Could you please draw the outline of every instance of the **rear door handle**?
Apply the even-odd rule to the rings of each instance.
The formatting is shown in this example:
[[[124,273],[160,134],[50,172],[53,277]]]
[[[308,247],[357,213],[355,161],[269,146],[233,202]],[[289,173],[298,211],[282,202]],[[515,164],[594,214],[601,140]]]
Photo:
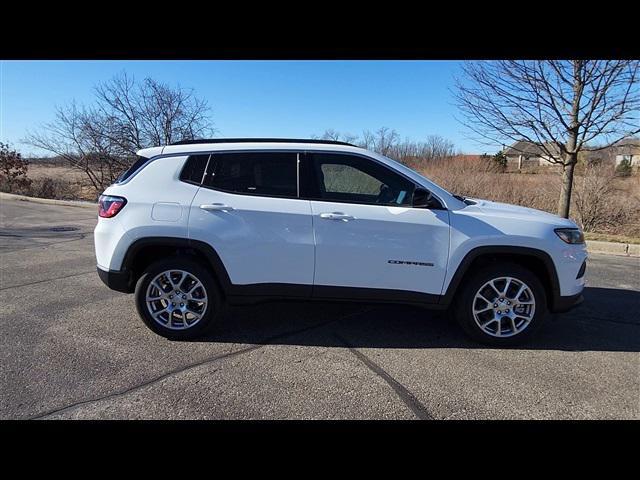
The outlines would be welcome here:
[[[355,220],[355,217],[352,216],[341,212],[333,212],[329,213],[322,213],[320,214],[320,218],[324,219],[333,220],[345,220],[343,221]]]
[[[211,211],[230,211],[234,210],[233,207],[220,203],[216,203],[212,204],[206,204],[200,205],[200,208],[204,210]]]

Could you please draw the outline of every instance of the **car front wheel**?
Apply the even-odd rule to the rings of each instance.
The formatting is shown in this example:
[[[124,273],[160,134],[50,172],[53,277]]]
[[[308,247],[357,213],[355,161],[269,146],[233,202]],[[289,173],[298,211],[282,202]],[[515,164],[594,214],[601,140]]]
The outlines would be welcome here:
[[[545,290],[537,276],[527,269],[515,264],[503,264],[483,268],[476,272],[465,282],[459,295],[454,304],[454,316],[466,333],[482,343],[499,346],[517,345],[527,341],[541,325],[547,314]]]

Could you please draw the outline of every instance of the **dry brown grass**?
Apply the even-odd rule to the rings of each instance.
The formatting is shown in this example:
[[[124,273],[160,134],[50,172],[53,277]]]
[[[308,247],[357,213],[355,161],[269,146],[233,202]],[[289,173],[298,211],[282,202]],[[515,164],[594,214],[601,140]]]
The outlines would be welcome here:
[[[528,173],[503,173],[492,162],[471,156],[462,156],[455,159],[443,159],[412,167],[453,193],[466,196],[526,206],[555,213],[560,191],[560,173],[558,169],[542,169]],[[616,176],[612,167],[579,168],[575,177],[573,201],[571,215],[586,231],[606,235],[622,235],[633,238],[640,238],[640,175],[625,177]],[[51,198],[72,199],[95,201],[98,194],[88,183],[82,172],[63,165],[43,163],[31,163],[27,174],[33,181],[30,192],[21,192],[28,195]]]
[[[83,172],[67,166],[45,163],[31,163],[29,166],[28,175],[33,181],[30,191],[24,193],[33,196],[44,198],[52,198],[68,200],[82,200],[95,201],[98,193],[94,189],[88,182]]]
[[[585,232],[585,240],[605,241],[610,242],[623,243],[640,244],[640,237],[633,237],[622,235],[605,234],[601,233]]]
[[[465,196],[521,205],[553,212],[556,208],[560,189],[559,177],[552,173],[538,173],[534,174],[514,173],[502,173],[491,163],[473,160],[462,159],[451,162],[445,159],[433,163],[419,171],[426,176],[453,193]]]
[[[471,197],[480,198],[530,207],[555,213],[560,192],[560,171],[556,169],[542,169],[528,173],[501,173],[491,163],[464,158],[451,161],[446,159],[431,163],[418,170],[423,174],[453,193]],[[580,168],[574,180],[574,190],[571,217],[579,223],[585,230],[604,234],[621,235],[640,237],[640,176],[622,177],[616,176],[612,166],[598,166],[590,168]]]

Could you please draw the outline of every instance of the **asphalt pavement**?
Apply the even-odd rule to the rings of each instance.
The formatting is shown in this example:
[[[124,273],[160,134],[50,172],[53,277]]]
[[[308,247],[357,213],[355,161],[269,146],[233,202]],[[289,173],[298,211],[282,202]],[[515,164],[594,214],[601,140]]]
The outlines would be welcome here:
[[[137,315],[132,296],[108,290],[96,275],[92,233],[96,220],[95,207],[48,205],[0,198],[0,290],[3,309],[0,315],[0,418],[5,419],[595,419],[640,419],[640,258],[590,255],[584,304],[569,313],[551,316],[534,340],[524,347],[505,349],[486,348],[467,339],[458,326],[438,314],[417,307],[344,303],[276,302],[229,308],[218,326],[208,338],[191,342],[168,341],[147,329]]]

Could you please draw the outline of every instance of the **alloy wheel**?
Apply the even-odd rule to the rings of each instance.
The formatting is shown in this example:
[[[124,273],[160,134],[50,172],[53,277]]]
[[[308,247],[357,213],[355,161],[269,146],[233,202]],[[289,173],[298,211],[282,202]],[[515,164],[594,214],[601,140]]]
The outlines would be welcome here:
[[[147,287],[145,302],[149,313],[159,325],[172,330],[183,330],[193,327],[202,319],[207,309],[208,301],[206,290],[202,282],[193,274],[184,270],[170,269],[156,275]]]
[[[472,305],[474,320],[483,332],[494,337],[509,337],[519,334],[527,328],[534,317],[536,304],[532,289],[524,282],[514,277],[498,277],[487,282],[477,291]]]

